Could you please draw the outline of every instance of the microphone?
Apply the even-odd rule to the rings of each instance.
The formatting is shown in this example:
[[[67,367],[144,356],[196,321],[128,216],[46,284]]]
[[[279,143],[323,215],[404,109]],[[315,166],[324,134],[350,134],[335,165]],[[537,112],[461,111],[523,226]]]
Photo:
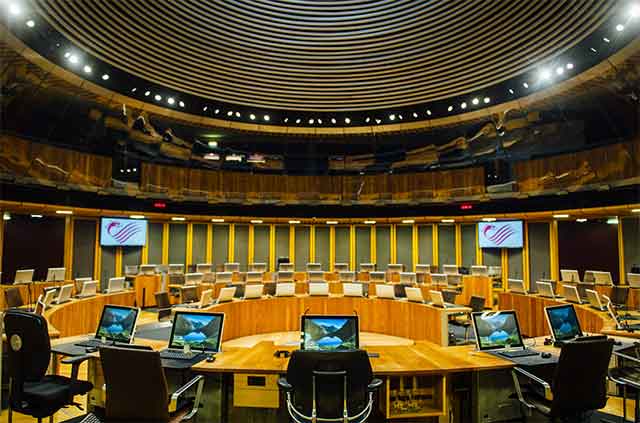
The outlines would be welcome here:
[[[307,308],[306,309],[303,314],[303,316],[307,314],[310,309],[309,307]]]
[[[354,309],[353,312],[355,316],[358,316],[358,314],[357,310]]]

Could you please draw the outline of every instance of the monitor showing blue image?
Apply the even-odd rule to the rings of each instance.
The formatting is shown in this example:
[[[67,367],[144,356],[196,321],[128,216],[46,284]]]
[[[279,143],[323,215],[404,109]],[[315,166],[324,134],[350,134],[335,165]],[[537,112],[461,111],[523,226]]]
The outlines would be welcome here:
[[[301,322],[302,334],[302,349],[316,351],[329,351],[352,350],[359,348],[359,329],[357,316],[320,316],[304,315]]]
[[[169,348],[183,349],[186,344],[193,350],[202,350],[208,352],[219,352],[221,343],[224,317],[224,313],[184,312],[177,312],[174,319],[170,341]]]
[[[489,350],[505,348],[524,347],[518,322],[515,311],[499,311],[497,312],[480,312],[472,313],[473,322],[476,335],[476,341],[479,350]]]
[[[139,310],[138,308],[120,306],[108,305],[103,308],[102,316],[95,337],[100,339],[105,338],[108,340],[123,343],[130,343],[133,338],[136,326]]]
[[[574,307],[570,304],[557,306],[549,307],[545,308],[548,323],[555,341],[566,341],[583,335],[580,326]]]

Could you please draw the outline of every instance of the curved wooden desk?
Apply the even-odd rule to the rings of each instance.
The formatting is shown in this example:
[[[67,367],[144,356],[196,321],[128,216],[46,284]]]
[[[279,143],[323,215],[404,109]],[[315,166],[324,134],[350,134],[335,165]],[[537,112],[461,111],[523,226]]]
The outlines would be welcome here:
[[[300,327],[300,317],[304,314],[348,315],[359,314],[360,331],[378,333],[411,339],[416,341],[425,340],[444,346],[448,345],[448,334],[447,323],[449,314],[469,310],[462,307],[444,309],[428,305],[399,300],[334,296],[325,297],[295,296],[293,297],[276,297],[251,300],[241,300],[215,305],[205,310],[225,313],[223,341],[252,335],[277,332],[297,331]]]
[[[135,292],[130,290],[111,294],[99,294],[93,297],[79,299],[75,299],[70,302],[59,305],[55,305],[45,311],[44,315],[50,326],[50,330],[55,329],[60,333],[60,337],[66,337],[91,333],[95,333],[104,305],[111,305],[133,306],[135,301]]]
[[[545,307],[564,304],[571,304],[564,301],[547,298],[535,295],[527,295],[507,292],[499,294],[499,308],[502,310],[515,310],[518,317],[521,331],[524,336],[531,337],[548,336],[550,335],[546,320],[544,309]],[[605,329],[612,329],[614,326],[612,321],[609,317],[606,312],[599,311],[587,305],[573,304],[575,309],[583,331],[590,333],[600,333]]]

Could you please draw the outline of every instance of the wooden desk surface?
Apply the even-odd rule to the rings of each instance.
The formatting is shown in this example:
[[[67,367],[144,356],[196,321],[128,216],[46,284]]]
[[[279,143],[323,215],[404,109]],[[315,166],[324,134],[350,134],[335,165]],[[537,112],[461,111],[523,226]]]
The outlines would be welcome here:
[[[30,298],[32,304],[35,304],[38,297],[43,293],[45,288],[54,287],[58,287],[67,284],[73,284],[74,280],[66,280],[68,281],[48,282],[35,282],[28,284],[22,284],[14,285],[10,284],[6,285],[0,285],[0,310],[4,310],[7,308],[4,290],[12,288],[18,288],[24,304],[28,303]]]

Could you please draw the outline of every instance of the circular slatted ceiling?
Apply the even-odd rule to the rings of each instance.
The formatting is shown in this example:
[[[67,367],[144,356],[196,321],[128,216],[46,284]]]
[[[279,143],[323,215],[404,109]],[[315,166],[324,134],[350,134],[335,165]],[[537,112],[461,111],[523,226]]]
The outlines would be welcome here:
[[[211,100],[248,107],[311,112],[342,112],[391,109],[417,105],[476,92],[522,74],[558,56],[589,36],[613,13],[616,1],[582,0],[368,0],[152,0],[32,0],[47,21],[86,52],[132,75],[173,90]]]

